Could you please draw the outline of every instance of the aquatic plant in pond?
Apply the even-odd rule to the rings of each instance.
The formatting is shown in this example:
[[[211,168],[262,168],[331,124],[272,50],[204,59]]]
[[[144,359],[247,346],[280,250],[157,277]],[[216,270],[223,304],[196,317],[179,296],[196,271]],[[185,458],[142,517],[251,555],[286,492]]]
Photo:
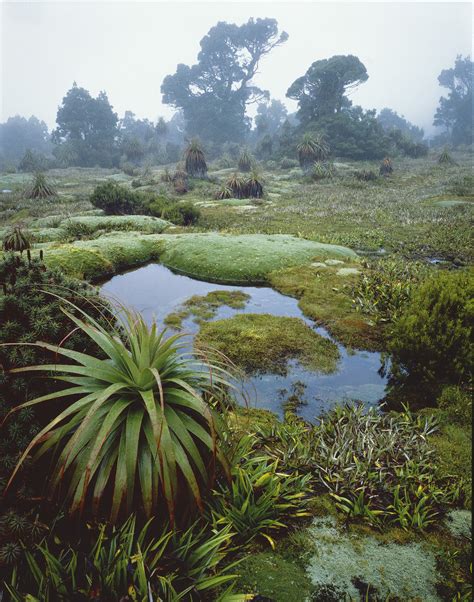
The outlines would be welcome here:
[[[191,297],[182,304],[181,309],[168,315],[164,321],[165,325],[178,329],[182,328],[182,321],[192,316],[194,317],[194,322],[198,323],[213,318],[220,307],[225,306],[235,309],[243,309],[251,296],[242,291],[227,291],[217,290],[211,292],[204,296],[195,295]]]

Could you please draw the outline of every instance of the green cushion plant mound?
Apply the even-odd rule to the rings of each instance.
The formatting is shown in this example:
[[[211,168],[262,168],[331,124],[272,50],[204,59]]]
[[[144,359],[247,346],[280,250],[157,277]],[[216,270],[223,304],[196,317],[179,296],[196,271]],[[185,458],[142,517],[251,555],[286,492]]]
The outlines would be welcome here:
[[[223,354],[248,373],[262,373],[269,372],[285,374],[288,360],[296,357],[306,368],[327,373],[335,371],[340,352],[334,343],[318,334],[298,318],[280,317],[267,314],[240,314],[228,319],[203,324],[195,341],[196,347],[213,349]]]
[[[163,247],[161,236],[157,235],[145,235],[134,232],[121,233],[109,233],[93,240],[78,240],[71,244],[55,245],[49,245],[45,247],[45,262],[48,266],[61,269],[68,275],[91,280],[99,279],[112,274],[121,269],[135,265],[139,265],[158,258]]]
[[[225,379],[226,373],[217,366],[204,365],[194,358],[184,355],[177,336],[165,339],[154,323],[149,329],[141,317],[124,310],[124,323],[120,330],[108,330],[82,310],[82,320],[63,309],[77,328],[100,348],[105,359],[40,342],[35,347],[54,353],[68,363],[54,363],[15,369],[16,374],[35,371],[53,373],[69,385],[57,392],[26,402],[15,408],[15,412],[59,399],[63,402],[58,413],[31,441],[24,451],[9,480],[10,485],[29,454],[34,453],[34,462],[46,453],[54,453],[55,462],[47,484],[47,495],[62,497],[71,514],[91,513],[95,515],[108,514],[113,524],[120,515],[128,516],[138,507],[147,518],[161,512],[174,521],[178,503],[187,498],[186,513],[202,506],[202,497],[213,478],[213,466],[218,463],[225,467],[226,463],[219,441],[220,433],[217,417],[212,408],[229,384]]]
[[[352,250],[342,246],[319,243],[286,235],[224,235],[213,233],[193,233],[184,235],[164,235],[165,246],[161,261],[169,267],[195,277],[222,282],[234,282],[257,283],[267,281],[270,272],[286,267],[305,264],[315,260],[323,260],[329,258],[338,258],[344,260],[357,260],[357,255]]]
[[[126,230],[139,231],[152,234],[157,233],[161,233],[170,223],[157,217],[142,215],[112,215],[110,216],[74,216],[60,222],[59,227],[66,228],[70,225],[77,225],[84,226],[92,232],[99,230]]]

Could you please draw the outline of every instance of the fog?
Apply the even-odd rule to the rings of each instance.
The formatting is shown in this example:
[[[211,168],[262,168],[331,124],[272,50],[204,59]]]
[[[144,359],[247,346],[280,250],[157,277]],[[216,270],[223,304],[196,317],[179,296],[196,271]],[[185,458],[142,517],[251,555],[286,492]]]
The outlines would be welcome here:
[[[1,8],[2,121],[15,114],[27,116],[34,114],[53,128],[58,105],[74,80],[93,94],[105,89],[115,110],[121,115],[128,109],[143,117],[171,116],[174,110],[161,102],[160,85],[166,75],[174,72],[178,63],[194,64],[199,50],[199,41],[218,20],[241,24],[251,17],[274,17],[290,39],[262,60],[255,84],[270,91],[272,97],[284,101],[289,110],[295,110],[297,104],[285,98],[286,90],[295,79],[304,73],[313,61],[337,54],[356,54],[367,68],[370,79],[351,95],[351,100],[367,109],[389,106],[430,133],[434,111],[443,92],[436,81],[440,71],[451,66],[457,54],[470,54],[472,38],[472,7],[470,3],[272,3],[216,2],[212,3],[64,2],[4,2]]]

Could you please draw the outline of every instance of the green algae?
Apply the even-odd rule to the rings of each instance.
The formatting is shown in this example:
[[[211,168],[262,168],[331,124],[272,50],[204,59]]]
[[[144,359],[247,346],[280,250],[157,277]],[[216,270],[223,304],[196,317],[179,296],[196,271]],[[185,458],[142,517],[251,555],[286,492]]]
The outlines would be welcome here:
[[[298,318],[280,317],[267,314],[240,314],[231,318],[203,324],[195,340],[196,347],[216,349],[249,374],[262,373],[270,373],[285,374],[288,360],[297,359],[308,369],[328,373],[335,371],[339,357],[339,351],[334,343],[318,334]]]

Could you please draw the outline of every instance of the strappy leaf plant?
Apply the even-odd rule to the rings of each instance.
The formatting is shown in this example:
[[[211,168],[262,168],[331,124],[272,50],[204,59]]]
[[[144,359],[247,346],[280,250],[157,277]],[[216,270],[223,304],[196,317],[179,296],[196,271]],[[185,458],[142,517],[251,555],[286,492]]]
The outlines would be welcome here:
[[[15,225],[10,232],[7,233],[3,240],[2,244],[3,250],[8,251],[18,252],[21,254],[26,250],[30,249],[30,240],[29,236],[23,229],[20,225]]]
[[[57,415],[32,440],[21,457],[10,479],[10,484],[28,456],[34,452],[32,461],[37,461],[46,453],[54,455],[51,464],[54,468],[47,482],[49,495],[64,499],[71,514],[86,512],[98,515],[106,512],[114,523],[121,514],[127,515],[138,510],[148,517],[164,511],[173,523],[178,500],[186,505],[186,512],[202,506],[202,495],[212,484],[216,463],[226,468],[226,461],[220,445],[220,429],[217,414],[212,407],[228,387],[227,373],[220,365],[211,366],[184,351],[180,335],[165,338],[154,323],[149,328],[141,316],[123,309],[124,328],[111,332],[77,307],[81,318],[63,309],[78,330],[85,334],[100,347],[106,358],[100,359],[88,354],[39,342],[37,346],[57,355],[56,363],[16,369],[12,372],[38,371],[48,373],[68,385],[62,390],[24,403],[12,411],[17,411],[30,406],[40,406],[55,401],[60,404]]]
[[[248,149],[243,149],[239,157],[238,162],[238,167],[241,172],[250,172],[252,168],[253,160],[253,158]]]
[[[312,134],[306,133],[297,147],[299,163],[303,171],[308,172],[313,166],[315,162],[328,160],[329,152],[329,147],[323,135],[319,134]]]
[[[184,157],[185,161],[185,168],[188,175],[192,177],[205,178],[207,174],[207,167],[204,152],[198,140],[193,139],[189,144],[185,151]]]

